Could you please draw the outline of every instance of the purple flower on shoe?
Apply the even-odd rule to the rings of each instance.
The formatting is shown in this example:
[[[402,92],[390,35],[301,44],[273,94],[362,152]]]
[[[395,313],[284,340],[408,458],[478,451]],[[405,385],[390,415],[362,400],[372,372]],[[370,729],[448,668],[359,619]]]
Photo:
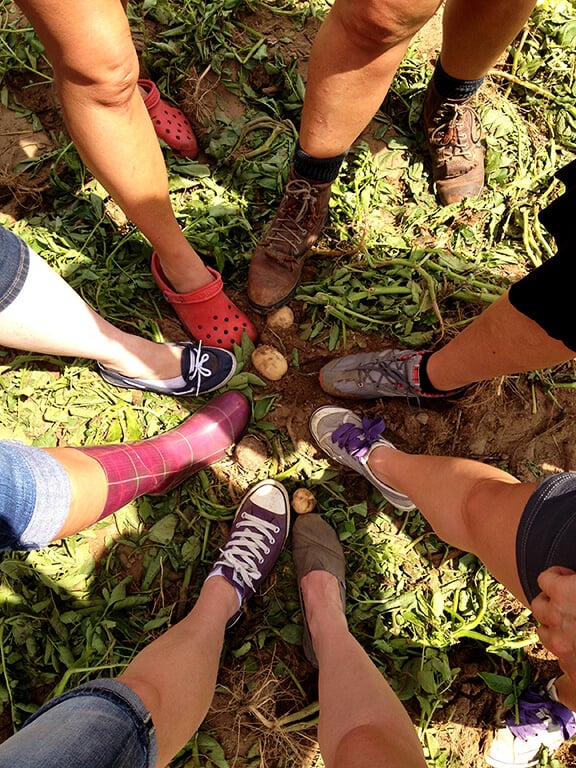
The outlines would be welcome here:
[[[506,724],[513,735],[525,741],[534,736],[541,730],[547,730],[547,719],[562,727],[565,739],[571,738],[576,732],[576,721],[571,710],[562,704],[551,699],[548,694],[540,692],[535,686],[530,685],[524,692],[518,702],[518,723],[516,721],[513,713],[509,713],[505,718]]]
[[[380,439],[385,429],[385,422],[383,418],[379,417],[372,419],[367,416],[362,416],[362,428],[350,423],[345,423],[338,427],[332,434],[331,438],[333,443],[337,444],[355,458],[360,459],[364,457],[369,451],[372,445]]]

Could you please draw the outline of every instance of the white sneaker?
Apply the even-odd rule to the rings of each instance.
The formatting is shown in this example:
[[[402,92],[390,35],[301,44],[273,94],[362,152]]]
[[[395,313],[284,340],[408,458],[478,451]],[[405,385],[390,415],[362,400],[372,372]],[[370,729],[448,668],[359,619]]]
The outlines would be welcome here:
[[[401,511],[411,511],[416,507],[408,497],[380,481],[371,470],[367,462],[372,450],[379,446],[396,449],[391,443],[380,437],[385,428],[383,418],[371,419],[365,416],[360,417],[348,409],[332,406],[321,406],[312,413],[309,422],[309,429],[315,440],[325,453],[333,459],[363,475],[372,485],[378,489],[384,498]]]
[[[488,764],[494,768],[530,768],[537,765],[543,748],[547,748],[551,754],[565,741],[572,737],[576,731],[576,714],[558,701],[553,679],[548,684],[545,691],[530,685],[518,700],[518,723],[511,712],[505,719],[505,726],[497,730],[491,746],[485,759]]]

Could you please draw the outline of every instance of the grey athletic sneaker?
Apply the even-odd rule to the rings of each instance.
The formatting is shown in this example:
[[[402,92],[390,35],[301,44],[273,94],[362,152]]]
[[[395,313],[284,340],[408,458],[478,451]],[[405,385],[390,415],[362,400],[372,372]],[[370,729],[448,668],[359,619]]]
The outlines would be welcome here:
[[[367,461],[373,449],[379,446],[384,446],[395,449],[391,443],[380,437],[385,427],[383,418],[371,419],[365,416],[359,417],[348,409],[331,406],[322,406],[314,411],[310,419],[309,428],[315,440],[325,453],[338,462],[353,469],[366,478],[393,506],[403,511],[410,511],[416,507],[409,498],[380,481],[369,468]]]
[[[321,369],[319,376],[322,389],[332,396],[359,399],[374,399],[382,397],[402,397],[418,399],[440,398],[458,393],[464,390],[454,390],[439,394],[428,394],[422,390],[420,382],[420,364],[426,351],[387,349],[379,352],[372,352],[353,354],[331,361]]]
[[[290,504],[287,492],[279,482],[269,479],[258,483],[251,488],[241,502],[229,532],[228,538],[207,578],[216,575],[221,575],[234,586],[242,597],[242,603],[251,597],[268,576],[277,560],[288,533]],[[241,608],[227,621],[227,628],[236,623],[242,614]]]

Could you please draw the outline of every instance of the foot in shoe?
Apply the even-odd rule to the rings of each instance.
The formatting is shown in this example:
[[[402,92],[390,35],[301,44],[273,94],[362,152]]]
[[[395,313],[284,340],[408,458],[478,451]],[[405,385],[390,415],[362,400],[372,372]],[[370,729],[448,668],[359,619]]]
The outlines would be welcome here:
[[[152,273],[166,300],[170,303],[184,327],[194,339],[216,347],[232,350],[235,344],[241,345],[244,332],[253,343],[258,337],[257,330],[250,320],[224,293],[221,275],[215,270],[207,268],[214,279],[205,286],[187,293],[177,293],[167,281],[158,256],[154,251],[152,258]]]
[[[239,599],[238,611],[229,620],[226,626],[230,627],[238,621],[242,613],[242,604],[252,596],[268,576],[277,560],[288,533],[290,504],[287,492],[281,484],[273,480],[264,480],[252,487],[242,500],[230,529],[227,541],[207,578],[222,576],[235,588]]]
[[[100,517],[104,517],[129,503],[143,494],[157,495],[166,493],[191,475],[224,457],[245,429],[250,417],[250,406],[246,397],[239,392],[231,390],[213,398],[177,427],[156,437],[131,443],[85,447],[75,449],[99,462],[105,474],[108,486],[107,500]]]
[[[365,416],[359,417],[348,409],[330,406],[322,406],[314,411],[310,419],[309,428],[315,440],[325,453],[333,459],[363,475],[382,495],[388,501],[399,510],[410,511],[416,507],[408,497],[379,480],[368,466],[368,462],[371,452],[379,447],[386,447],[395,450],[395,446],[380,437],[385,427],[383,418],[373,419]]]
[[[518,699],[518,722],[512,712],[507,715],[504,726],[498,729],[486,757],[486,762],[494,768],[530,768],[539,764],[539,757],[544,747],[552,753],[565,741],[572,737],[576,732],[576,714],[558,701],[553,679],[543,690],[531,684]]]
[[[320,383],[323,390],[332,396],[359,399],[376,399],[382,397],[403,397],[416,400],[434,398],[448,397],[462,392],[465,388],[433,394],[423,391],[421,383],[421,364],[426,351],[386,349],[379,352],[357,353],[333,360],[322,368],[319,375]]]
[[[101,363],[97,363],[99,372],[103,379],[113,385],[125,388],[137,389],[178,396],[197,396],[212,392],[224,386],[233,376],[237,367],[236,359],[232,353],[222,348],[205,346],[200,342],[182,342],[172,346],[181,348],[180,375],[169,379],[155,380],[132,378],[106,368]]]
[[[318,514],[309,514],[298,517],[294,525],[292,537],[292,554],[298,581],[301,606],[304,627],[303,632],[302,645],[305,656],[314,667],[318,669],[318,662],[312,640],[311,632],[317,625],[316,618],[318,614],[320,624],[329,631],[325,625],[328,620],[333,628],[345,624],[345,563],[343,550],[335,530]]]
[[[320,236],[327,219],[332,182],[316,182],[303,178],[292,168],[278,212],[268,226],[255,250],[249,266],[248,295],[250,302],[256,309],[267,311],[280,307],[291,299],[300,281],[306,255]]]
[[[445,205],[458,202],[464,198],[478,195],[482,190],[484,183],[484,151],[480,141],[482,128],[477,112],[469,105],[472,97],[456,100],[443,98],[438,92],[432,80],[426,92],[423,117],[424,127],[432,162],[433,174],[440,200]]]

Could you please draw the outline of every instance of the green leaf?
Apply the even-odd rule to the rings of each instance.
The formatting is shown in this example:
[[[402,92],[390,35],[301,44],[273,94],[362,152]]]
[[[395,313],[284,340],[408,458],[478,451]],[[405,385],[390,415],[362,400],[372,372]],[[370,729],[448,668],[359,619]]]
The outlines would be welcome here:
[[[512,692],[514,688],[514,683],[510,678],[490,672],[480,672],[479,675],[492,691],[504,694],[508,694]]]
[[[292,645],[301,645],[302,639],[302,635],[303,629],[301,625],[291,624],[286,624],[280,631],[280,635],[283,640],[288,643]]]
[[[173,539],[178,521],[178,517],[173,514],[169,514],[153,525],[147,534],[147,538],[159,544],[164,545],[168,544]]]

